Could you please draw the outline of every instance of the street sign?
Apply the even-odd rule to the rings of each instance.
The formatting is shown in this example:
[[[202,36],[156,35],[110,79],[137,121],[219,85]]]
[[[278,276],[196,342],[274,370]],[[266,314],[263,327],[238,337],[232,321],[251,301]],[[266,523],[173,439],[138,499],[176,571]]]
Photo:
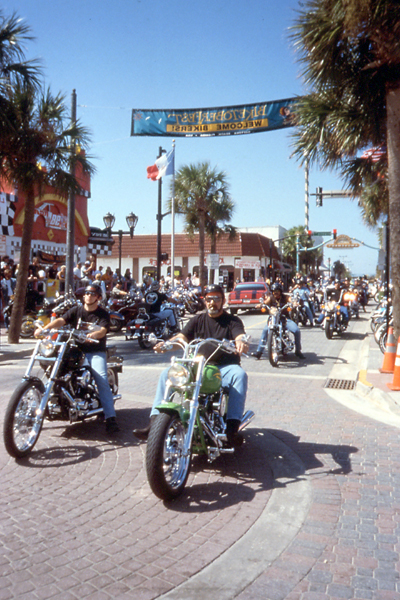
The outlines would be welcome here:
[[[208,257],[208,268],[213,269],[218,269],[219,267],[219,254],[209,254]]]
[[[332,236],[332,232],[330,231],[321,231],[323,232],[317,231],[312,231],[312,235],[315,236]]]

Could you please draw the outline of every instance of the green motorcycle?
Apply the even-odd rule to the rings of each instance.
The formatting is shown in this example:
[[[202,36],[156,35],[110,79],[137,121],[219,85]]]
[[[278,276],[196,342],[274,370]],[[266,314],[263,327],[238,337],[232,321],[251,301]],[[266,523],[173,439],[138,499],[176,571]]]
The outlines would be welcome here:
[[[146,467],[149,484],[155,495],[163,500],[170,500],[179,496],[184,490],[190,470],[192,455],[206,455],[210,463],[223,453],[233,453],[235,449],[227,443],[226,426],[226,413],[228,398],[228,390],[221,385],[221,374],[217,366],[210,364],[210,360],[220,350],[230,353],[236,353],[234,342],[209,338],[204,340],[194,340],[189,343],[178,339],[174,343],[164,342],[167,348],[177,345],[183,349],[183,358],[172,357],[164,398],[162,403],[156,407],[160,413],[153,420],[148,439],[146,454]],[[247,411],[242,418],[238,431],[243,430],[255,416],[252,411]],[[205,345],[212,348],[211,354],[206,358],[201,352]]]

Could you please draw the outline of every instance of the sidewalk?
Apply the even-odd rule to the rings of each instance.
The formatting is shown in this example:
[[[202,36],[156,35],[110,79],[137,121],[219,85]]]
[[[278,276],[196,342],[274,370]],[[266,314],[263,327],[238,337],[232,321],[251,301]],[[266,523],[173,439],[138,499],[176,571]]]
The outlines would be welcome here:
[[[358,374],[358,378],[356,386],[356,391],[357,395],[364,399],[367,399],[384,410],[393,413],[393,415],[400,416],[400,391],[391,391],[386,384],[393,382],[393,374],[387,374],[381,373],[379,369],[382,367],[384,356],[380,350],[374,339],[373,333],[368,329],[367,336],[362,345],[359,363],[360,368]]]

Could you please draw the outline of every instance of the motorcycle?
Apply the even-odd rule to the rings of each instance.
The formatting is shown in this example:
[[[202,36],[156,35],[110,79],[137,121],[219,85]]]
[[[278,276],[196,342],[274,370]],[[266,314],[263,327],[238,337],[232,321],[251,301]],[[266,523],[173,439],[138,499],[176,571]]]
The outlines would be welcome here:
[[[334,333],[341,335],[347,328],[347,322],[346,322],[342,312],[340,310],[340,305],[334,300],[329,300],[325,302],[323,307],[324,313],[324,323],[323,323],[325,334],[327,339],[332,339]]]
[[[176,333],[176,329],[171,327],[167,318],[152,315],[151,313],[148,313],[145,307],[138,308],[138,314],[136,319],[134,319],[127,324],[125,335],[125,340],[137,339],[140,348],[145,349],[151,348],[153,344],[150,338],[151,335],[161,339],[167,340]],[[175,310],[175,305],[167,303],[163,303],[161,314],[164,308],[169,308]],[[177,317],[176,322],[178,323]]]
[[[305,301],[296,294],[293,298],[294,302],[292,305],[291,318],[296,324],[305,326],[308,322],[308,318],[305,306]]]
[[[107,303],[107,309],[110,313],[110,331],[115,332],[119,332],[122,328],[128,324],[128,322],[137,317],[138,313],[138,305],[142,298],[141,294],[134,293],[127,296],[120,297],[122,296],[111,295]]]
[[[221,374],[217,366],[209,364],[210,357],[220,350],[230,353],[236,352],[234,342],[209,338],[204,340],[194,340],[188,343],[180,339],[173,343],[183,348],[183,358],[172,357],[171,361],[164,400],[157,408],[159,412],[152,423],[148,439],[146,453],[146,468],[148,480],[153,493],[162,500],[170,500],[179,496],[184,490],[190,470],[192,454],[206,455],[210,463],[223,453],[233,453],[234,449],[227,443],[226,426],[226,411],[229,391],[221,386]],[[247,411],[242,418],[239,431],[243,430],[255,416],[252,411]],[[205,344],[214,350],[208,359],[200,353]],[[167,346],[171,348],[173,344],[166,341]]]
[[[343,293],[343,300],[344,306],[348,308],[349,317],[355,317],[357,320],[359,317],[359,304],[357,291],[353,290],[348,290]]]
[[[7,452],[16,459],[27,456],[33,449],[40,435],[44,420],[67,420],[71,423],[104,414],[101,405],[93,375],[83,352],[78,345],[86,340],[86,332],[81,329],[60,328],[59,330],[48,330],[49,336],[37,341],[24,376],[12,395],[6,410],[4,422],[4,442]],[[114,348],[107,348],[107,365],[108,377],[115,401],[121,397],[118,393],[118,373],[122,372],[122,358],[116,355]],[[42,378],[32,374],[39,366],[43,372]]]
[[[270,312],[268,324],[269,329],[266,347],[267,347],[269,361],[272,367],[277,367],[278,365],[280,355],[286,355],[286,354],[294,351],[295,347],[293,335],[286,329],[285,322],[285,318],[282,312],[286,309],[290,310],[290,305],[286,303],[283,307],[270,309]]]
[[[37,317],[37,313],[35,311],[29,310],[22,317],[20,333],[20,337],[26,339],[32,337],[34,332],[35,326],[34,324]],[[4,323],[7,329],[9,328],[10,324],[11,316],[14,300],[12,297],[3,312]]]

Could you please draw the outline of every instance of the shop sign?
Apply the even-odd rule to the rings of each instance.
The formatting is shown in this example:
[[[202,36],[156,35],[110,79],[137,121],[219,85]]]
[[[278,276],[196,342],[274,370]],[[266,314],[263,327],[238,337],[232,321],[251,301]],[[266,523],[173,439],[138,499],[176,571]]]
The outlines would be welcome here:
[[[326,244],[326,247],[335,249],[336,248],[355,248],[360,246],[361,245],[353,240],[353,239],[346,235],[338,235],[336,240],[333,242]]]
[[[258,259],[258,261],[248,261],[239,259],[235,259],[235,268],[242,269],[260,269],[261,267],[261,263]]]

